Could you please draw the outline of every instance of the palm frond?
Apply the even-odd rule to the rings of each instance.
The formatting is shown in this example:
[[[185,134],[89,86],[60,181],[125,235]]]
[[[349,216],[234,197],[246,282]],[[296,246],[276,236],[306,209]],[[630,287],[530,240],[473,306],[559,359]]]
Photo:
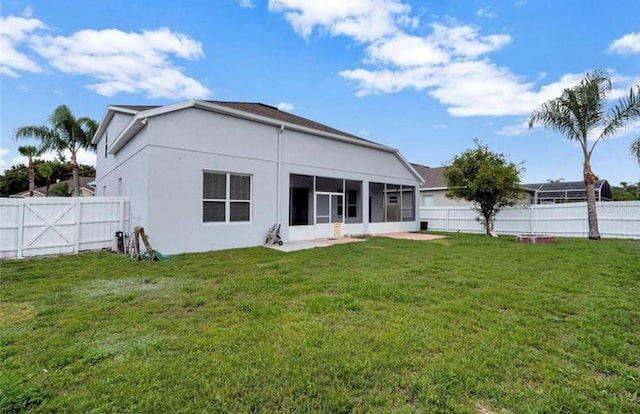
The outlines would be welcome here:
[[[27,145],[29,146],[19,146],[18,149],[19,154],[23,156],[28,157],[31,161],[31,159],[39,156],[42,155],[43,151],[37,147],[35,146]]]
[[[628,95],[619,99],[615,105],[610,108],[604,120],[604,128],[599,138],[605,138],[614,135],[618,128],[622,127],[630,120],[636,118],[640,118],[640,85],[636,85],[635,87],[631,87]]]
[[[635,157],[638,163],[640,164],[640,137],[634,141],[631,145],[630,147],[630,151],[633,157]]]

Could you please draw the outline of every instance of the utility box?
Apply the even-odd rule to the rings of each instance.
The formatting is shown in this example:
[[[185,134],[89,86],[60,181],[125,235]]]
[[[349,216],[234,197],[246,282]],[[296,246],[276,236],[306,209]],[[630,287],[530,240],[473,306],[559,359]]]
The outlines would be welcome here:
[[[427,231],[428,229],[428,222],[426,221],[421,221],[420,224],[420,228],[421,232],[422,230]]]

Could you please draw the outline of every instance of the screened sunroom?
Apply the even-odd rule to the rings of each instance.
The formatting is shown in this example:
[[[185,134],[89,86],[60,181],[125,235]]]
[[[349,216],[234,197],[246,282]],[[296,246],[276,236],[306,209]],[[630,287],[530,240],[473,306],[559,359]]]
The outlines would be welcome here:
[[[289,189],[289,228],[291,239],[302,239],[332,237],[337,237],[347,234],[362,234],[370,232],[370,223],[416,222],[415,187],[397,184],[370,182],[341,178],[290,174]]]
[[[576,181],[572,182],[551,182],[536,184],[525,184],[521,186],[531,194],[531,204],[547,204],[573,202],[586,201],[586,187],[583,181]],[[607,180],[597,180],[594,185],[596,201],[611,201],[613,197],[612,191],[610,185]]]

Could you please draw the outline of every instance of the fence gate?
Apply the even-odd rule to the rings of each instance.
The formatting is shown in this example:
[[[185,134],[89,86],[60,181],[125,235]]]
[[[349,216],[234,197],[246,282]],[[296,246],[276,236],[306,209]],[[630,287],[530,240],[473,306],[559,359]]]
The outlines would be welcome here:
[[[24,213],[22,237],[22,256],[26,257],[51,254],[70,253],[74,252],[77,238],[76,230],[78,226],[79,204],[75,202],[75,197],[67,200],[57,200],[53,203],[42,204],[24,203]]]

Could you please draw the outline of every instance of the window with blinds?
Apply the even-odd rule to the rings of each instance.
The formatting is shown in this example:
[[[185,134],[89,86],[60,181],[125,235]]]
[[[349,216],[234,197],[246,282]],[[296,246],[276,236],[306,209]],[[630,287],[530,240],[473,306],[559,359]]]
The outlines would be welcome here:
[[[250,222],[251,202],[251,176],[249,175],[218,172],[211,172],[205,171],[203,174],[203,222]]]

